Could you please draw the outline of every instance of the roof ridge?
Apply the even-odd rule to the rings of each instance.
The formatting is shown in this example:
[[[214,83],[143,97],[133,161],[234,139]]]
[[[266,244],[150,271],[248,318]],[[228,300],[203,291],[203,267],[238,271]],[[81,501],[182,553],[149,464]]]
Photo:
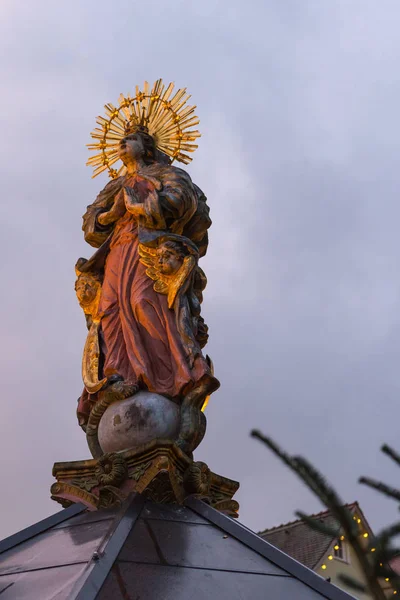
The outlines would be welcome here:
[[[271,528],[267,528],[258,533],[261,537],[263,534],[275,532],[284,529],[291,528],[298,525],[306,523],[300,518],[281,524],[277,526]],[[312,514],[307,516],[310,518],[318,518],[324,516],[328,516],[332,512],[329,508],[327,510]],[[354,508],[357,506],[361,513],[362,512],[359,506],[357,501],[350,503],[342,505],[348,508]]]

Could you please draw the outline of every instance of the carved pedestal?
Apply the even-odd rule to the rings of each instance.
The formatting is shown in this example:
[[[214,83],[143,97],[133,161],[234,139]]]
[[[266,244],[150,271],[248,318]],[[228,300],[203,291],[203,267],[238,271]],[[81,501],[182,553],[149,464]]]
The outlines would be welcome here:
[[[187,496],[194,495],[209,503],[213,507],[230,516],[238,517],[239,504],[232,498],[240,484],[211,472],[205,463],[193,461],[170,440],[155,440],[141,447],[116,453],[107,453],[99,458],[80,461],[54,463],[53,474],[57,481],[51,486],[51,498],[66,507],[75,502],[81,502],[91,510],[114,506],[125,500],[129,494],[134,492],[143,494],[151,500],[160,503],[175,503],[182,504]]]

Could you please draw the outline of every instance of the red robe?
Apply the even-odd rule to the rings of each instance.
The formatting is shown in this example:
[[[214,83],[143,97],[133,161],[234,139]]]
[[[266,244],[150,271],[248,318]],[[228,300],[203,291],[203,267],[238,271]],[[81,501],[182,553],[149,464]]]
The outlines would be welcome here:
[[[146,268],[139,260],[138,248],[141,225],[131,213],[126,212],[113,228],[111,236],[107,230],[102,237],[99,225],[92,226],[93,237],[97,235],[95,246],[106,237],[108,244],[99,310],[101,315],[100,342],[103,360],[101,377],[109,377],[114,374],[121,375],[127,383],[139,384],[141,388],[167,396],[178,401],[206,375],[211,376],[210,369],[200,349],[191,369],[177,326],[174,310],[168,308],[167,297],[154,291],[154,282],[146,273]],[[168,167],[163,182],[164,196],[154,193],[158,182],[154,177],[125,177],[118,187],[114,181],[105,188],[118,193],[123,186],[134,187],[145,207],[147,232],[170,231],[185,235],[185,228],[190,231],[191,223],[198,212],[198,197],[193,189],[186,184],[191,180],[182,170]],[[85,389],[79,401],[78,418],[82,423],[86,422],[92,405],[97,399],[97,394],[88,394]],[[88,213],[96,207],[102,210],[110,204],[110,197],[115,198],[114,192],[105,199],[100,195],[84,216],[84,231]],[[192,228],[200,239],[199,227]],[[202,235],[204,240],[205,228],[203,227]]]

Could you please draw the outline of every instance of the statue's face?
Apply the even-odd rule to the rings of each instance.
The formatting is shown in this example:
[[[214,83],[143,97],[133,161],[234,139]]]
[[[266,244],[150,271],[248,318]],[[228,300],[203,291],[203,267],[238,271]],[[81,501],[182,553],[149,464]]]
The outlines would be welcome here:
[[[122,139],[119,145],[118,153],[120,158],[125,165],[130,162],[137,160],[144,155],[144,148],[143,141],[140,135],[136,133],[133,133],[128,135]]]
[[[177,272],[182,265],[183,259],[173,249],[166,247],[161,246],[157,251],[158,264],[160,272],[165,275],[171,275]]]
[[[99,284],[88,278],[80,276],[76,284],[76,292],[79,303],[85,306],[91,303],[96,297],[97,291]]]

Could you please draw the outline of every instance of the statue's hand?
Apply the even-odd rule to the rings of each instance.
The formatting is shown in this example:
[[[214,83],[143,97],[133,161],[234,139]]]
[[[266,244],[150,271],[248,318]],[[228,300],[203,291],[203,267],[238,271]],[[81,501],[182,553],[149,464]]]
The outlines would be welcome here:
[[[112,211],[108,211],[108,212],[101,213],[97,218],[98,223],[103,226],[106,226],[112,223],[116,220],[113,214],[112,215]]]
[[[144,206],[141,202],[138,196],[133,188],[126,186],[123,191],[126,210],[130,213],[137,217],[145,214]]]
[[[123,196],[120,192],[115,198],[112,206],[109,211],[102,213],[98,215],[97,220],[100,225],[106,226],[111,224],[115,222],[125,214],[126,210]]]
[[[141,202],[139,197],[134,188],[129,186],[125,186],[123,189],[125,204],[137,204]]]

